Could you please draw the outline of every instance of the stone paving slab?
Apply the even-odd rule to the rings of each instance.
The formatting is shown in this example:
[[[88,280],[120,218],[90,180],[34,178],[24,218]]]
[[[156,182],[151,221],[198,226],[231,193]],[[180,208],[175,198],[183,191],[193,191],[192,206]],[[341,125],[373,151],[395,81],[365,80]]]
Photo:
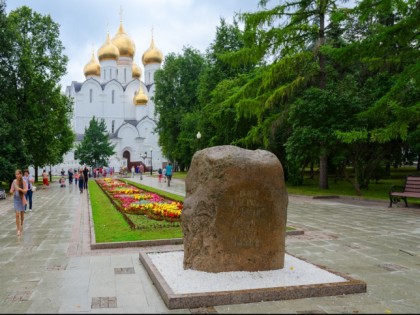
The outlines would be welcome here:
[[[159,249],[182,250],[182,244],[158,246],[91,250],[89,207],[87,193],[80,194],[74,185],[60,189],[56,184],[47,189],[39,189],[34,195],[34,211],[25,216],[24,232],[22,237],[17,237],[11,197],[0,201],[0,313],[136,313],[312,313],[316,314],[357,313],[420,313],[420,210],[417,206],[388,208],[388,202],[371,202],[360,200],[319,199],[291,196],[288,209],[288,224],[304,230],[305,234],[286,238],[286,252],[368,283],[367,292],[353,295],[310,298],[295,300],[259,302],[216,306],[212,309],[200,308],[172,310],[168,309],[144,267],[138,259],[140,252]],[[182,194],[185,188],[182,181],[174,180],[169,187],[157,182],[157,178],[144,175],[142,183],[175,193]],[[92,308],[92,298],[116,296],[117,308]],[[134,274],[115,274],[115,268],[127,268],[134,267]],[[16,301],[10,297],[20,295],[28,300]],[[56,264],[65,268],[50,268]],[[400,266],[392,269],[383,267]],[[101,275],[105,281],[96,276]]]

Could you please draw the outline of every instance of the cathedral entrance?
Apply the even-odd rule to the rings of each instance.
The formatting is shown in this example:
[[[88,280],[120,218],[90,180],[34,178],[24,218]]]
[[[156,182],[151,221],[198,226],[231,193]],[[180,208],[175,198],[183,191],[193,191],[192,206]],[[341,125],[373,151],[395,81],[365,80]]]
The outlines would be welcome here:
[[[123,154],[123,159],[124,157],[127,161],[127,169],[129,170],[132,168],[130,167],[134,165],[134,163],[132,163],[131,159],[131,155],[129,151],[124,151]]]
[[[132,166],[136,167],[135,168],[140,166],[140,164],[143,164],[145,171],[148,169],[145,163],[141,161],[132,161],[131,158],[131,153],[127,150],[123,152],[123,159],[124,157],[127,161],[127,170],[130,172]]]

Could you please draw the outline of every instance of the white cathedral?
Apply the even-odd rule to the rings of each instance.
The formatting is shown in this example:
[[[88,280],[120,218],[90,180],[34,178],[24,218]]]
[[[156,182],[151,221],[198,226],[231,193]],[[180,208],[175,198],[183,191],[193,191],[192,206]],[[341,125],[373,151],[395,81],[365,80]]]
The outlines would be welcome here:
[[[72,128],[76,135],[76,144],[82,140],[84,132],[93,116],[97,119],[104,119],[111,142],[115,145],[115,154],[109,158],[109,164],[104,166],[114,167],[117,173],[121,167],[129,167],[143,163],[149,170],[151,165],[154,170],[162,167],[167,163],[158,144],[158,135],[155,130],[158,119],[153,98],[155,93],[154,76],[156,70],[160,69],[163,59],[163,53],[156,48],[152,34],[150,46],[142,55],[142,62],[144,66],[144,81],[141,81],[142,73],[141,69],[134,61],[136,50],[135,44],[125,31],[121,20],[118,31],[115,36],[111,39],[108,31],[105,43],[99,48],[96,59],[93,51],[91,59],[84,67],[84,74],[87,79],[83,82],[74,81],[66,89],[65,94],[74,101],[74,110],[71,122]],[[76,168],[80,166],[74,156],[74,150],[65,155],[63,164],[56,166],[52,173],[55,174],[63,168],[66,170],[72,167]]]

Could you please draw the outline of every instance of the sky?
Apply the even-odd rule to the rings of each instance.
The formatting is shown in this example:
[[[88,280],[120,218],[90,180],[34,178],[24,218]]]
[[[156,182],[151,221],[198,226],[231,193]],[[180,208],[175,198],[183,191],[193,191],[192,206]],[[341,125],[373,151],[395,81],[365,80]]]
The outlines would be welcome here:
[[[112,39],[117,32],[121,17],[126,34],[134,41],[136,47],[135,62],[144,70],[141,60],[143,53],[149,48],[153,31],[153,35],[156,47],[161,50],[164,56],[170,53],[182,54],[183,48],[188,46],[197,49],[203,53],[215,39],[216,27],[220,25],[220,19],[224,18],[230,24],[236,13],[253,12],[258,9],[258,0],[114,0],[6,0],[6,13],[24,5],[29,7],[34,11],[43,15],[50,15],[54,22],[60,24],[60,39],[65,48],[64,53],[69,58],[67,73],[60,82],[63,90],[74,81],[83,82],[85,78],[83,72],[84,66],[90,61],[93,49],[96,57],[98,50],[106,41],[108,30]]]

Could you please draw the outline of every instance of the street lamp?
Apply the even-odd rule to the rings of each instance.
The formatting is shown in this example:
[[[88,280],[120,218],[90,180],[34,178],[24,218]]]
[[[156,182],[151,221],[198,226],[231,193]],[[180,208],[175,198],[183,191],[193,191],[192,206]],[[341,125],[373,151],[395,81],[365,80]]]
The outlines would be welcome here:
[[[153,167],[153,158],[152,151],[153,153],[153,148],[150,148],[151,156],[151,164],[150,175],[152,175]]]
[[[198,149],[200,149],[200,145],[201,133],[198,131],[196,135],[196,137],[198,141]]]

